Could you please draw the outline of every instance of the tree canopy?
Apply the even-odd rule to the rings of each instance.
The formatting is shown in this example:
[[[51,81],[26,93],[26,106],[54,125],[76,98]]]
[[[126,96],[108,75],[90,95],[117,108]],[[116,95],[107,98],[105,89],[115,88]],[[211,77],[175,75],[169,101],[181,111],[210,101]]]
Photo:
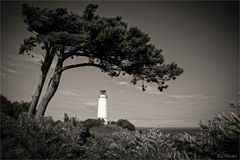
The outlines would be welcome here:
[[[65,66],[61,69],[61,72],[68,69],[77,67],[90,66],[97,67],[112,77],[119,76],[121,72],[133,76],[131,81],[134,85],[139,81],[145,81],[157,84],[159,90],[161,91],[167,87],[165,81],[173,80],[184,71],[174,62],[165,65],[161,49],[156,48],[153,44],[150,43],[150,37],[145,33],[136,27],[132,27],[128,28],[127,23],[123,21],[121,17],[107,18],[94,14],[98,6],[93,4],[88,5],[81,16],[67,11],[65,8],[60,8],[53,10],[30,6],[27,4],[23,4],[23,12],[24,22],[28,25],[27,29],[35,35],[25,39],[23,44],[20,49],[20,53],[28,52],[38,45],[42,43],[48,46],[52,46],[57,51],[57,55],[62,57],[64,60],[76,56],[81,56],[88,57],[89,61],[88,63],[76,64]],[[145,90],[145,84],[141,87]]]

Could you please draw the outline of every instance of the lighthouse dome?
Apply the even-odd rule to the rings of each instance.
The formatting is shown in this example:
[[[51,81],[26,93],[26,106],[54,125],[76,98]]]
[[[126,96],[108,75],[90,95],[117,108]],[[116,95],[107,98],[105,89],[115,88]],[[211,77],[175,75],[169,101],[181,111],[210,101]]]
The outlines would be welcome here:
[[[99,98],[107,98],[106,91],[107,90],[100,90],[100,93]]]

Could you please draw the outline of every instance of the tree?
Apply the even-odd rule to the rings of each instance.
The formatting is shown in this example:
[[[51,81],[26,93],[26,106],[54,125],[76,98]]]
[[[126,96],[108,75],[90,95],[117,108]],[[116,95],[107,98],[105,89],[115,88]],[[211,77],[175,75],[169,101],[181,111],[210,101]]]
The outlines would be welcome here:
[[[32,101],[30,105],[29,111],[28,111],[30,115],[34,115],[36,111],[37,105],[47,76],[49,69],[56,54],[58,49],[57,45],[51,42],[51,39],[54,39],[56,35],[55,32],[66,31],[66,32],[71,30],[71,20],[74,19],[74,15],[70,15],[66,18],[65,16],[67,16],[66,9],[59,9],[53,10],[41,9],[38,7],[33,7],[23,3],[22,8],[22,14],[25,22],[28,26],[27,30],[31,32],[35,35],[29,37],[25,39],[22,45],[21,45],[19,53],[22,54],[26,53],[29,55],[34,56],[28,51],[34,50],[32,49],[38,45],[42,45],[42,49],[45,50],[44,60],[40,61],[41,65],[41,70],[37,87],[32,97]]]
[[[63,21],[54,21],[61,15],[49,16],[47,19],[46,25],[40,25],[43,24],[38,18],[27,17],[33,19],[28,25],[31,29],[32,32],[37,32],[42,31],[44,40],[49,43],[54,47],[57,58],[57,63],[54,72],[50,81],[49,86],[40,103],[35,117],[42,117],[46,110],[48,104],[58,88],[63,71],[79,67],[97,67],[103,72],[112,77],[117,77],[122,73],[123,75],[128,74],[132,77],[131,83],[135,84],[139,81],[142,81],[142,90],[145,91],[146,87],[145,83],[155,83],[161,92],[169,86],[164,83],[172,79],[174,80],[184,71],[175,63],[165,64],[161,49],[158,49],[150,43],[150,37],[135,27],[128,28],[126,23],[121,20],[121,17],[109,18],[99,16],[95,14],[98,5],[91,4],[86,7],[81,16],[72,13],[68,13],[66,9],[61,9],[52,10],[35,8],[28,6],[28,8],[32,8],[32,15],[37,15],[33,12],[43,12],[47,15],[50,15],[56,12],[64,13],[61,17]],[[86,57],[88,61],[80,63],[64,66],[64,61],[75,57]]]

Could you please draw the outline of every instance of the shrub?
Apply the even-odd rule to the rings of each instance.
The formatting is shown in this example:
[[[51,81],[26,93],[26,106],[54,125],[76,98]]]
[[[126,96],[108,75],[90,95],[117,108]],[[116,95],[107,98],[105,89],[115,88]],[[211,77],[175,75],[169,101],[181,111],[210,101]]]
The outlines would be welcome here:
[[[80,121],[75,117],[69,117],[65,114],[63,122],[59,121],[54,121],[51,117],[47,117],[39,119],[34,119],[30,117],[25,113],[20,114],[18,117],[14,118],[4,113],[1,113],[1,158],[23,159],[89,159],[91,160],[100,159],[185,159],[189,160],[200,159],[217,159],[221,158],[226,159],[239,159],[239,146],[240,124],[240,114],[230,112],[219,115],[212,120],[206,121],[202,121],[200,124],[201,129],[199,133],[195,135],[183,134],[164,134],[158,129],[150,129],[143,132],[135,131],[135,127],[127,120],[118,120],[116,124],[110,123],[107,125],[103,125],[103,120],[99,119],[88,119],[84,121]],[[5,101],[8,106],[11,101]],[[92,130],[91,134],[89,130]]]
[[[239,125],[240,121],[239,115],[235,113],[231,113],[220,115],[213,120],[201,122],[201,129],[200,133],[196,135],[182,134],[173,134],[175,135],[161,133],[160,129],[150,129],[140,133],[139,131],[131,132],[116,125],[109,124],[101,127],[92,127],[95,125],[103,125],[97,120],[88,120],[81,122],[76,119],[76,117],[70,118],[65,116],[65,122],[55,121],[51,118],[33,119],[25,114],[21,114],[18,119],[12,118],[3,113],[2,112],[1,117],[2,124],[1,126],[2,148],[2,153],[1,158],[52,159],[130,159],[204,159],[231,158],[231,156],[239,159],[238,149],[240,129]],[[92,136],[87,130],[89,127],[94,129],[106,129],[106,131],[113,131],[107,136]],[[89,134],[87,137],[84,135]]]
[[[115,121],[111,121],[107,124],[113,125],[117,125],[117,122]]]
[[[111,137],[105,137],[93,139],[89,140],[89,146],[87,150],[87,157],[90,159],[164,159],[173,158],[176,151],[172,147],[172,143],[169,134],[163,134],[157,129],[153,130],[149,130],[147,134],[140,134],[138,131],[134,132],[130,132],[127,130],[122,130],[118,132],[114,132]]]
[[[5,154],[1,158],[23,158],[32,159],[30,158],[39,159],[57,159],[61,158],[66,159],[70,159],[80,157],[83,155],[84,149],[82,149],[84,138],[80,136],[87,130],[80,125],[73,125],[72,121],[66,122],[56,122],[50,118],[34,119],[30,118],[27,114],[23,114],[19,116],[18,120],[15,120],[5,115],[3,116],[4,118],[1,128],[1,133],[3,140],[9,140],[10,143],[3,144]],[[21,153],[13,154],[7,154],[12,150],[21,150]],[[12,146],[16,146],[16,148],[11,148]]]
[[[229,113],[223,113],[222,115],[218,115],[217,117],[212,120],[208,121],[202,121],[200,124],[201,129],[200,140],[201,140],[203,144],[201,144],[208,147],[203,149],[201,149],[208,153],[211,157],[212,158],[228,158],[232,157],[239,158],[239,145],[240,141],[239,137],[240,133],[240,114],[236,114],[236,113],[231,112]]]
[[[82,122],[77,119],[77,117],[69,117],[68,114],[65,113],[64,115],[63,122],[72,124],[73,126],[82,125]]]
[[[198,135],[191,135],[187,133],[183,133],[185,134],[177,134],[172,136],[173,147],[176,148],[176,156],[180,158],[176,158],[178,159],[201,159],[202,157],[202,156],[198,151],[199,148],[197,140]]]
[[[237,109],[238,109],[239,112],[240,106],[240,98],[239,98],[235,100],[230,103],[231,107]]]
[[[104,122],[104,120],[102,119],[86,119],[86,120],[81,123],[83,123],[83,127],[84,127],[88,130],[93,127],[96,126],[103,126]]]
[[[123,127],[121,128],[127,129],[131,131],[135,131],[135,127],[132,123],[125,119],[120,119],[117,121],[117,125]]]
[[[216,159],[223,158],[227,159],[232,158],[236,159],[239,158],[239,147],[240,139],[239,141],[240,129],[240,119],[239,114],[234,113],[224,113],[221,115],[219,115],[212,120],[206,121],[202,121],[199,126],[201,127],[200,132],[196,135],[180,134],[173,136],[174,147],[181,153],[186,152],[188,157],[191,158],[206,159]]]
[[[1,107],[0,111],[5,114],[11,117],[15,117],[14,118],[18,117],[21,113],[26,112],[27,112],[30,105],[30,102],[26,102],[22,101],[18,102],[12,102],[8,100],[5,96],[1,95],[0,101]]]

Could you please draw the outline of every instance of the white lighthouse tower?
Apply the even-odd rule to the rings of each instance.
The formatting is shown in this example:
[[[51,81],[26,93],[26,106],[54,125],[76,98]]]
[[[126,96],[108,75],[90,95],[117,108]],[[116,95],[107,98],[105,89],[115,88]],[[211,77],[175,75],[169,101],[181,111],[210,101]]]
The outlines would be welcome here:
[[[108,121],[107,116],[107,99],[106,90],[100,90],[100,94],[98,98],[98,112],[97,117],[104,120],[104,123],[107,124],[107,119]]]

